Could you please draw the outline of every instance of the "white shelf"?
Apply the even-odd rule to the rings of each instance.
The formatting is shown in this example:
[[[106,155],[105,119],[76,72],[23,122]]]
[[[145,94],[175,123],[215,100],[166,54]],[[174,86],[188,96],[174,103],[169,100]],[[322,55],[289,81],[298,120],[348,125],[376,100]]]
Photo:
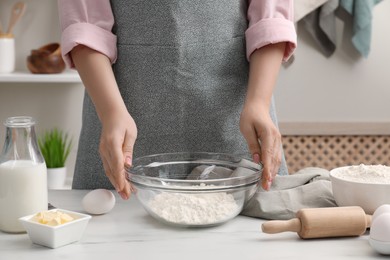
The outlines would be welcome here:
[[[0,83],[12,83],[10,82],[19,83],[17,82],[24,83],[82,83],[78,73],[75,71],[67,70],[63,72],[56,74],[33,74],[29,72],[17,72],[2,74],[0,74]]]

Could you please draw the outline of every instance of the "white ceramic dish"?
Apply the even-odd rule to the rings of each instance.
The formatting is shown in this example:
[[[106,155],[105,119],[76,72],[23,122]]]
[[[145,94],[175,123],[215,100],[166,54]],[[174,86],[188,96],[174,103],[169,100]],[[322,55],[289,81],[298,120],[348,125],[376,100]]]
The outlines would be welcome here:
[[[51,211],[60,211],[69,215],[75,219],[65,224],[55,226],[51,226],[43,224],[37,222],[32,220],[35,214],[30,215],[19,218],[19,220],[23,225],[27,232],[31,241],[36,244],[37,244],[51,248],[55,248],[63,246],[80,240],[91,217],[92,216],[80,213],[66,210],[62,209],[52,209]]]
[[[384,204],[390,204],[390,184],[380,183],[360,182],[356,181],[348,180],[344,178],[340,177],[340,174],[347,174],[347,169],[352,166],[345,166],[343,167],[336,168],[330,171],[330,179],[331,179],[333,195],[338,206],[358,206],[362,207],[367,214],[373,214],[378,207]]]

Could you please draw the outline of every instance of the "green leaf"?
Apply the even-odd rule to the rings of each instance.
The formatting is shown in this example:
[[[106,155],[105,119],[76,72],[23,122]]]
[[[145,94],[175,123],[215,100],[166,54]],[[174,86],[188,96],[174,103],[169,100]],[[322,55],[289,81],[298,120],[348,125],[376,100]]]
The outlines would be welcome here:
[[[55,168],[64,167],[72,147],[72,141],[69,137],[69,135],[61,131],[56,128],[45,132],[38,140],[38,144],[45,161],[48,168]]]

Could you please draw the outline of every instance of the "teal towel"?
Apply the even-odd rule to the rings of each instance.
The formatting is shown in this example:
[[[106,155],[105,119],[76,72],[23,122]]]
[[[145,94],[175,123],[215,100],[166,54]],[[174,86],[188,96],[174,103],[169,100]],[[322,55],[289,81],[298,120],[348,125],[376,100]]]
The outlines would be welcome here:
[[[364,57],[368,57],[370,49],[371,35],[372,10],[375,5],[383,0],[340,0],[340,4],[348,13],[352,15],[353,19],[353,33],[352,42],[355,47]]]

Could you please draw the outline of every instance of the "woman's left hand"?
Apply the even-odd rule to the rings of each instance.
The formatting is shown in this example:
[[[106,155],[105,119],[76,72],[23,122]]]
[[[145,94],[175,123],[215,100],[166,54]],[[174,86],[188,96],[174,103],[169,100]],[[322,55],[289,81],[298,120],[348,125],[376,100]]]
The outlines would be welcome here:
[[[281,134],[271,119],[270,113],[270,108],[273,91],[286,47],[286,43],[282,42],[281,43],[271,44],[262,47],[254,51],[250,57],[250,68],[247,93],[243,109],[240,120],[240,129],[248,144],[249,149],[252,155],[254,162],[263,164],[262,181],[262,186],[265,190],[269,190],[273,180],[279,169],[282,157],[282,151]]]
[[[282,145],[280,132],[271,119],[268,107],[263,107],[257,103],[249,101],[247,101],[244,106],[240,119],[240,130],[246,140],[254,162],[263,164],[262,181],[262,186],[265,190],[269,190],[273,180],[279,169],[282,156]]]

